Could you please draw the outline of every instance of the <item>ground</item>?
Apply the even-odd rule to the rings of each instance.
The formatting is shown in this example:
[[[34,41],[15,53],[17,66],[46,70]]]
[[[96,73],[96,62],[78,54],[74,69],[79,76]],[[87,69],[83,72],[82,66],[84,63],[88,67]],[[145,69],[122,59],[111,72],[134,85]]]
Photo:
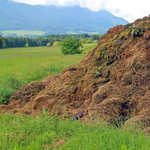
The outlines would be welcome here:
[[[145,129],[149,128],[150,120],[150,50],[150,16],[135,21],[134,23],[123,26],[117,26],[109,30],[99,41],[97,46],[89,52],[81,62],[64,70],[58,75],[47,76],[43,81],[30,83],[14,93],[11,97],[8,106],[2,105],[0,107],[0,112],[11,112],[16,114],[21,113],[37,115],[36,114],[44,109],[49,111],[52,115],[56,113],[62,117],[70,117],[79,112],[83,112],[83,119],[94,117],[96,115],[110,122],[123,121],[125,126],[133,123],[133,121],[144,124]]]

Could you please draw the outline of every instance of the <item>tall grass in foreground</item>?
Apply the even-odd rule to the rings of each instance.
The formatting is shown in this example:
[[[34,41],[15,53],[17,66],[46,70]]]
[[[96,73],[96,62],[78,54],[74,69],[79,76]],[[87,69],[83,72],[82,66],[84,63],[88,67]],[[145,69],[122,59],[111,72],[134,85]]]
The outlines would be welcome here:
[[[7,149],[8,150],[48,150],[52,149],[67,150],[150,150],[150,139],[140,132],[136,131],[129,132],[129,130],[123,131],[119,128],[111,126],[107,126],[101,122],[100,124],[96,119],[94,124],[93,121],[89,121],[88,125],[79,121],[74,120],[70,119],[58,119],[57,116],[49,117],[48,113],[44,111],[44,112],[37,117],[22,116],[8,115],[4,114],[0,116],[0,149],[3,150]]]
[[[62,70],[71,65],[77,64],[80,60],[82,60],[86,53],[94,47],[95,47],[95,44],[85,44],[84,47],[83,54],[77,55],[69,55],[65,56],[61,54],[60,46],[46,47],[39,47],[19,48],[14,48],[4,49],[0,50],[0,99],[0,103],[7,104],[9,98],[13,92],[17,90],[22,86],[34,81],[40,81],[45,77],[53,74],[57,74],[61,72]]]

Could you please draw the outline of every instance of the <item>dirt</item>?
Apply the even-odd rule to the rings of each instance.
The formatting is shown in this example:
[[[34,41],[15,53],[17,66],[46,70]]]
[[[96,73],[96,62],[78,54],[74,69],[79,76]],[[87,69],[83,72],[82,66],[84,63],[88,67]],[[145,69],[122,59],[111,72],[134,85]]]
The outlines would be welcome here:
[[[79,112],[83,112],[83,119],[93,117],[96,115],[110,122],[117,120],[121,120],[125,122],[125,125],[131,123],[134,119],[138,122],[142,122],[147,129],[150,125],[150,55],[150,16],[142,19],[137,19],[134,23],[123,26],[119,25],[109,30],[99,41],[96,47],[89,52],[81,62],[64,70],[58,75],[47,76],[42,82],[34,82],[23,87],[12,95],[7,106],[0,105],[0,112],[8,112],[16,114],[21,113],[36,115],[40,111],[44,109],[49,111],[53,116],[56,112],[58,116],[65,117],[70,117]]]

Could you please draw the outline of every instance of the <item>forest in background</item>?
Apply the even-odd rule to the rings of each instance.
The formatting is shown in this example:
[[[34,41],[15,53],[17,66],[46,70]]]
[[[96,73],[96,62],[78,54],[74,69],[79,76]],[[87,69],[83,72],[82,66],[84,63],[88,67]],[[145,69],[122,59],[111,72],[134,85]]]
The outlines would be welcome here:
[[[91,35],[87,34],[74,34],[70,35],[62,34],[64,35],[56,34],[51,34],[53,35],[42,36],[34,38],[24,37],[2,37],[1,35],[0,39],[1,43],[0,41],[0,48],[6,48],[23,47],[29,47],[42,46],[46,46],[59,45],[60,42],[65,39],[69,37],[72,39],[76,39],[81,41],[81,42],[85,44],[86,43],[96,43],[98,40],[102,35],[103,34],[95,34]]]

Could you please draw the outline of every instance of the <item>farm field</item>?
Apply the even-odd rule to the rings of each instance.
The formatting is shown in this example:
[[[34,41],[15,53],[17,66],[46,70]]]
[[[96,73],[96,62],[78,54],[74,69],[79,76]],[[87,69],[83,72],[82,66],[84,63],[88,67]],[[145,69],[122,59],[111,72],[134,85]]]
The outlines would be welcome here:
[[[27,47],[21,48],[14,48],[4,49],[0,50],[0,101],[3,103],[7,103],[7,101],[11,94],[16,90],[22,86],[28,83],[35,81],[39,81],[43,79],[45,77],[49,75],[56,74],[60,73],[62,70],[71,65],[77,64],[80,60],[82,60],[86,53],[94,47],[95,47],[95,44],[84,44],[83,54],[77,55],[64,55],[61,53],[60,46],[46,47],[31,47],[25,48]]]
[[[35,30],[32,31],[28,30],[30,31],[26,30],[4,30],[6,31],[2,31],[2,34],[5,36],[9,36],[15,34],[18,36],[32,35],[41,36],[45,34],[47,32]]]

